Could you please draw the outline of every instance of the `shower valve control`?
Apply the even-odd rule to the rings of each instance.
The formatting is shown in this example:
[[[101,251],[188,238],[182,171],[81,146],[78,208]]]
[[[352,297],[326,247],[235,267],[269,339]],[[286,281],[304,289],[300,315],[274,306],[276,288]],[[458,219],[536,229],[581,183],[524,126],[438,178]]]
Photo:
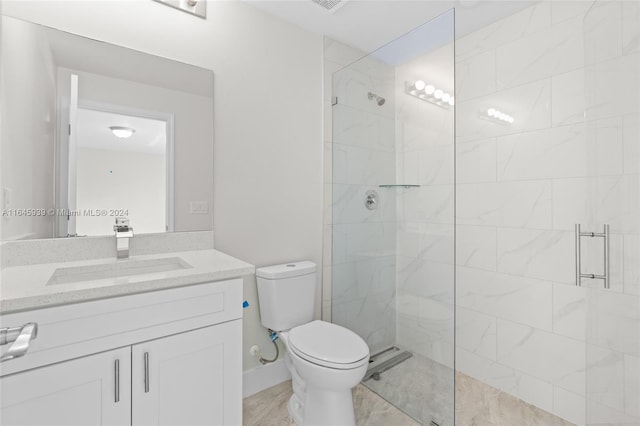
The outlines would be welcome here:
[[[375,210],[377,207],[378,195],[376,191],[372,190],[366,192],[365,205],[367,209],[371,210]]]

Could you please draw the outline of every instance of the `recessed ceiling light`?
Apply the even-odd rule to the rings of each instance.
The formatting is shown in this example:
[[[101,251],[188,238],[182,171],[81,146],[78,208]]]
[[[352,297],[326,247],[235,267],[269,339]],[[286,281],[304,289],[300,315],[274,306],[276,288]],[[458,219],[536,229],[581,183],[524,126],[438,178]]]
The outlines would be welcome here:
[[[135,129],[119,126],[110,126],[109,128],[114,135],[119,138],[124,139],[131,137],[135,131]]]

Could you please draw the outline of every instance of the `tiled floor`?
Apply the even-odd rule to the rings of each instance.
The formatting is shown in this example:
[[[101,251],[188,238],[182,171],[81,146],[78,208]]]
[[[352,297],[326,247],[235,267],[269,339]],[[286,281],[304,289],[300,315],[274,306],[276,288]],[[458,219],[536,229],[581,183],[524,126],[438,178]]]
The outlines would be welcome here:
[[[287,403],[292,393],[291,382],[287,381],[245,399],[243,405],[243,425],[248,426],[292,426],[296,424],[289,416],[287,410]],[[383,399],[363,386],[359,384],[353,391],[354,408],[356,417],[356,424],[360,426],[418,426],[419,424]]]
[[[422,424],[427,426],[432,419],[442,426],[451,426],[453,399],[451,370],[427,359],[415,356],[383,373],[380,381],[369,380],[366,384],[375,392],[360,384],[353,391],[355,413],[357,426],[414,426]],[[463,374],[456,373],[456,426],[572,426],[574,425],[512,396]],[[265,390],[244,400],[244,426],[292,426],[296,424],[289,418],[286,405],[291,394],[291,383],[289,381]],[[397,406],[391,404],[377,394],[382,394]],[[398,408],[400,408],[423,423],[418,422]]]

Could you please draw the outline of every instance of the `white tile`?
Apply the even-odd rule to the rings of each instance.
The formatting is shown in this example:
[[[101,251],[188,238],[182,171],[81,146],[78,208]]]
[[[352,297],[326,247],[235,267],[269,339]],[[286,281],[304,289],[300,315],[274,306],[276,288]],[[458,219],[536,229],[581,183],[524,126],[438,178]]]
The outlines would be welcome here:
[[[640,356],[640,297],[632,295],[614,292],[602,289],[592,289],[588,300],[588,306],[587,341],[591,344],[635,356]]]
[[[490,139],[456,144],[456,183],[471,183],[492,182],[496,182],[496,140],[493,138]]]
[[[464,267],[457,267],[456,282],[456,302],[458,306],[501,318],[529,325],[536,328],[552,331],[552,283],[545,281],[525,278]]]
[[[521,229],[499,228],[497,236],[497,270],[504,273],[569,284],[575,283],[574,256],[574,233],[562,231],[545,231]]]
[[[629,415],[621,411],[595,401],[587,401],[587,425],[602,425],[627,426],[629,425],[634,426],[640,423],[640,417]]]
[[[640,421],[640,358],[628,355],[624,355],[624,380],[625,412],[629,415],[637,417]]]
[[[418,297],[418,322],[419,332],[428,343],[424,348],[422,354],[435,361],[452,368],[454,364],[454,338],[455,334],[454,325],[454,308],[453,303],[443,302],[433,297]]]
[[[496,271],[496,262],[497,232],[495,227],[486,227],[462,225],[456,226],[456,265],[488,270],[491,271]]]
[[[422,185],[433,185],[452,184],[454,181],[454,147],[452,142],[450,145],[444,145],[426,148],[412,154],[417,155],[418,159],[418,183]]]
[[[333,225],[333,255],[332,264],[335,266],[341,263],[359,261],[384,256],[395,255],[395,223],[361,223],[359,224],[339,224]]]
[[[513,41],[500,47],[496,51],[496,69],[498,90],[538,80],[578,68],[582,66],[584,60],[582,18],[578,17],[553,26],[548,30],[537,33],[524,38]]]
[[[543,228],[550,228],[552,224],[551,187],[551,181],[519,181],[515,182],[486,183],[476,184],[457,184],[457,214],[458,224],[469,225]]]
[[[396,156],[399,160],[397,164],[396,175],[397,179],[396,182],[411,184],[416,184],[419,182],[418,171],[419,158],[415,151],[397,151]]]
[[[633,52],[640,52],[640,4],[636,1],[624,1],[622,4],[622,26],[623,48],[623,53],[626,54]]]
[[[496,91],[496,67],[495,50],[491,50],[469,57],[468,59],[456,61],[456,75],[455,96],[458,101],[462,101],[489,94]]]
[[[553,390],[553,397],[554,401],[552,413],[577,425],[585,425],[585,416],[586,404],[584,396],[571,392],[556,386]]]
[[[394,190],[390,189],[387,191],[399,191],[402,208],[398,215],[397,219],[406,221],[417,222],[425,222],[445,224],[453,224],[454,218],[454,196],[453,185],[439,185],[437,186],[424,186],[419,188],[401,189]]]
[[[587,312],[586,289],[572,285],[554,283],[553,288],[553,333],[578,340],[585,341],[586,335],[586,318]]]
[[[585,95],[585,73],[583,69],[579,69],[566,73],[553,76],[551,82],[552,125],[557,126],[583,122],[585,117],[585,108],[586,104]]]
[[[621,23],[622,7],[622,1],[609,1],[607,2],[595,2],[583,19],[584,25],[584,45],[585,63],[591,64],[618,57],[622,54],[622,27]]]
[[[551,5],[552,23],[555,24],[578,16],[583,17],[586,12],[588,11],[592,4],[592,2],[588,1],[562,0],[552,0]]]
[[[587,401],[596,401],[602,404],[620,411],[624,411],[624,358],[623,354],[606,349],[594,346],[588,344],[586,349],[587,367],[586,383]]]
[[[453,265],[436,262],[432,262],[421,259],[398,258],[397,265],[397,289],[411,293],[424,298],[434,298],[444,302],[453,303],[454,275],[454,270]]]
[[[475,99],[456,103],[456,142],[458,143],[535,130],[549,127],[551,122],[551,82],[549,78],[531,83],[497,92]],[[512,124],[502,124],[480,118],[479,114],[485,113],[490,108],[495,108],[512,116],[516,121]]]
[[[624,293],[640,296],[640,236],[636,235],[623,235],[624,242],[623,251],[624,255],[623,262],[623,269]]]
[[[393,152],[377,150],[351,146],[345,146],[346,156],[346,183],[355,184],[378,185],[385,182],[393,182],[395,177],[395,155]],[[337,147],[339,145],[333,144]]]
[[[596,226],[600,228],[602,224],[610,224],[612,233],[640,233],[640,222],[638,218],[640,214],[640,179],[638,175],[625,175],[614,177],[599,177],[553,180],[553,223],[555,228],[568,230],[573,229],[575,223],[581,223],[585,229]]]
[[[497,356],[498,362],[578,394],[584,393],[585,383],[585,343],[519,324],[503,320],[497,320]]]
[[[508,17],[486,26],[456,41],[456,57],[467,57],[491,49],[493,49],[509,41],[531,34],[538,32],[549,27],[551,19],[551,10],[549,2],[539,2],[531,7],[527,8]]]
[[[595,119],[617,116],[624,114],[636,113],[640,111],[640,71],[640,52],[636,52],[614,59],[598,63],[587,67],[585,72],[586,102],[586,116]]]
[[[454,226],[449,224],[439,224],[421,223],[419,227],[418,256],[423,259],[430,261],[451,264],[454,262]]]
[[[456,345],[470,352],[494,361],[496,360],[496,319],[495,317],[460,307],[456,309]]]
[[[340,103],[332,107],[332,117],[333,129],[332,142],[338,144],[352,146],[357,146],[365,148],[394,151],[395,147],[395,119],[374,114],[364,110],[352,107]]]
[[[405,257],[416,258],[418,255],[418,242],[420,234],[420,224],[412,222],[397,222],[396,241],[396,252],[398,256]]]
[[[500,137],[497,142],[497,180],[513,180],[555,178],[621,174],[623,169],[622,122],[619,118],[596,121],[592,123],[565,126],[525,133]]]
[[[640,114],[630,114],[623,117],[623,138],[624,160],[624,173],[628,174],[635,173],[640,173]]]
[[[406,151],[410,151],[422,149],[429,146],[434,146],[445,145],[450,146],[453,144],[454,126],[454,115],[451,110],[447,110],[431,105],[437,111],[433,111],[412,117],[403,116],[399,111],[396,118],[399,146]],[[410,113],[416,115],[415,107]],[[425,121],[425,117],[429,117],[429,121]],[[429,105],[422,101],[419,102]]]
[[[347,145],[332,143],[331,146],[331,178],[329,183],[340,184],[344,184],[348,183],[348,158]]]

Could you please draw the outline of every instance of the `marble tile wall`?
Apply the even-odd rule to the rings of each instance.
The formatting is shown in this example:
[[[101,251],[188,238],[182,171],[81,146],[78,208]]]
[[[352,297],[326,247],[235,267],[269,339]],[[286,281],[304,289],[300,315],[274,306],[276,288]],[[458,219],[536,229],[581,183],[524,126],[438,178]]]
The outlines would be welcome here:
[[[638,281],[640,274],[640,113],[640,8],[637,2],[544,1],[456,41],[456,188],[457,312],[456,367],[464,373],[576,424],[640,424],[640,374],[638,367],[640,336],[640,302]],[[611,290],[600,290],[602,283],[584,280],[583,287],[575,287],[573,224],[599,231],[603,223],[611,224]],[[602,245],[595,241],[584,241],[583,272],[602,273]],[[505,126],[478,117],[492,106],[515,117],[515,123]]]
[[[378,185],[395,181],[395,112],[393,88],[395,75],[394,68],[347,46],[325,38],[325,242],[323,297],[323,318],[353,330],[365,339],[374,353],[396,343],[395,243],[395,194],[382,191]],[[372,190],[378,191],[378,208],[372,211],[365,207],[366,192]],[[381,107],[367,97],[369,91],[385,98],[385,103]],[[331,104],[332,95],[338,97],[337,105]]]
[[[454,361],[454,204],[454,108],[439,106],[405,94],[405,85],[420,80],[453,94],[454,56],[453,42],[444,46],[417,57],[396,67],[396,183],[401,184],[421,185],[417,188],[402,188],[390,190],[396,197],[397,230],[396,235],[398,313],[397,318],[397,345],[452,369]]]

